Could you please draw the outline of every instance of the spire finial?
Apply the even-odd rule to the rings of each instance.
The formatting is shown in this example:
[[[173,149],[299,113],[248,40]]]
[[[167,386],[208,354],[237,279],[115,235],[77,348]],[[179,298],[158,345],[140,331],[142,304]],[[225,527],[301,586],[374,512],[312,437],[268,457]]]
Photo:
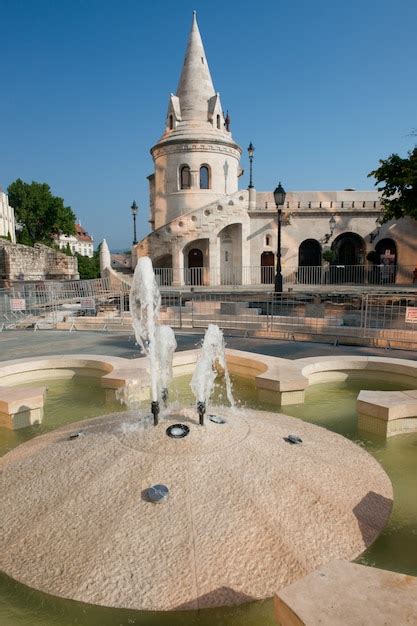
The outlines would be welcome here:
[[[193,11],[193,20],[190,33],[183,67],[176,94],[180,100],[181,114],[183,121],[200,119],[201,120],[207,121],[208,108],[208,102],[215,94],[215,92],[207,62],[203,44],[196,17],[196,11]]]

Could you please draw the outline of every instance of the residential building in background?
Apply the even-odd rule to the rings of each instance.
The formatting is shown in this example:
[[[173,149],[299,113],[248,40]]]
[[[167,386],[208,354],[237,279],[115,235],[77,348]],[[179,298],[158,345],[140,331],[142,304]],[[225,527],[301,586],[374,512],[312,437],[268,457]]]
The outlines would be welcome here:
[[[93,239],[83,227],[78,222],[75,226],[75,235],[66,235],[62,233],[55,237],[54,240],[61,250],[65,250],[68,244],[73,255],[77,253],[83,256],[92,257],[94,252],[93,245]]]

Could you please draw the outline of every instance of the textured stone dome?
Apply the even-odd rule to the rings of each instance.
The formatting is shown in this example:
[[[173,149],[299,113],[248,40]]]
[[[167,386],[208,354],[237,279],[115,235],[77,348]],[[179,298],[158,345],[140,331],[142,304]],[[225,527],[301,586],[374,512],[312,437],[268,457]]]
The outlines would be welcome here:
[[[1,569],[24,584],[52,594],[99,605],[157,610],[188,609],[236,604],[266,597],[334,558],[355,558],[375,539],[387,521],[392,506],[392,486],[381,466],[364,450],[345,438],[321,428],[284,415],[262,412],[224,409],[227,423],[198,425],[193,413],[186,411],[163,420],[157,427],[141,427],[129,414],[108,416],[73,424],[27,442],[1,458]],[[145,491],[153,484],[165,484],[169,489],[169,498],[159,505],[148,501]],[[166,427],[181,420],[191,428],[187,437],[177,440],[166,436]],[[302,437],[302,444],[292,445],[283,439],[290,433]],[[69,435],[81,429],[81,436],[69,440]]]

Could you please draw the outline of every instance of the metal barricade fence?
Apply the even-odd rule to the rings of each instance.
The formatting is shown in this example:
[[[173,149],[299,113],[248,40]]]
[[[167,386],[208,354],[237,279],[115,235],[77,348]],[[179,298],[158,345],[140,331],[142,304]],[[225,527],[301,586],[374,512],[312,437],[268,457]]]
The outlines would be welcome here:
[[[160,321],[177,329],[205,329],[210,324],[215,324],[224,329],[261,334],[266,336],[307,338],[316,335],[327,335],[335,338],[352,337],[365,340],[382,338],[388,341],[417,342],[417,292],[391,292],[384,293],[291,291],[277,294],[267,291],[216,291],[206,292],[165,290],[162,287]],[[118,330],[132,328],[129,310],[129,286],[125,284],[112,285],[107,279],[97,279],[90,281],[19,283],[5,289],[0,289],[0,329],[31,327],[55,328],[62,324],[71,324],[78,328]]]

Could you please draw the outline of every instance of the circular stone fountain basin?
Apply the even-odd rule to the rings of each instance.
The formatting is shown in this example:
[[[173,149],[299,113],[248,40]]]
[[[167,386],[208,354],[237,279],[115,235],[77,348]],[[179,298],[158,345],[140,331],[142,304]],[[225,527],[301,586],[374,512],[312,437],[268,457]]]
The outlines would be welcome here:
[[[132,418],[118,414],[72,424],[24,443],[0,460],[2,514],[0,522],[0,568],[9,575],[27,585],[55,595],[95,604],[148,610],[192,609],[236,604],[272,596],[274,592],[335,558],[354,559],[375,539],[387,521],[392,505],[392,484],[378,463],[363,449],[339,435],[292,417],[264,412],[221,409],[227,421],[220,427],[208,420],[200,427],[194,413],[183,411],[156,426],[139,427]],[[146,489],[159,483],[167,486],[170,496],[162,505],[149,502]],[[189,436],[178,440],[166,437],[166,427],[180,421],[190,426]],[[283,438],[294,431],[304,440],[300,446],[289,446]],[[84,436],[69,441],[69,434],[82,428]]]

